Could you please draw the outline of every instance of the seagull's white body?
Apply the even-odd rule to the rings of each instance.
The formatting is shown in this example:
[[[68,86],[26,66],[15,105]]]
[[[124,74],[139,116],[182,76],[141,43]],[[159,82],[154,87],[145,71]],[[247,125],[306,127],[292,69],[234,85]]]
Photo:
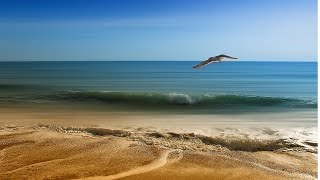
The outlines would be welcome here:
[[[221,55],[216,56],[212,57],[210,57],[206,60],[202,62],[195,66],[192,67],[195,68],[197,68],[195,69],[201,68],[209,64],[216,62],[221,62],[224,58],[235,59],[239,59],[234,57],[233,57],[221,54]]]

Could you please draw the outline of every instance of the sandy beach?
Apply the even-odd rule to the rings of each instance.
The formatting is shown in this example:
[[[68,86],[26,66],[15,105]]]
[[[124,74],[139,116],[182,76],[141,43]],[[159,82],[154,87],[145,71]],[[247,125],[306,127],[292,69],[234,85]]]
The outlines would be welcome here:
[[[160,145],[131,140],[116,133],[113,135],[95,136],[89,133],[68,131],[68,133],[60,132],[50,128],[44,127],[5,127],[0,134],[1,162],[0,160],[0,179],[7,179],[98,179],[115,179],[119,178],[132,179],[226,179],[316,179],[317,175],[317,157],[315,153],[307,152],[290,151],[286,152],[280,151],[259,151],[255,152],[237,151],[231,151],[226,148],[220,147],[216,147],[209,150],[190,150],[182,148],[168,148]]]
[[[241,130],[241,128],[216,128],[224,135],[215,136],[191,132],[187,129],[183,131],[176,131],[169,128],[156,128],[146,126],[142,127],[110,128],[98,123],[104,119],[95,112],[87,113],[76,110],[80,113],[71,117],[70,109],[64,110],[69,113],[69,117],[60,110],[55,110],[27,108],[11,108],[1,108],[0,157],[0,179],[130,179],[317,179],[317,143],[307,142],[303,146],[296,142],[290,142],[283,139],[268,138],[256,139],[247,136],[229,135]],[[265,134],[275,134],[272,129],[264,129]],[[118,118],[117,116],[104,116],[105,119]],[[91,125],[84,122],[91,122]]]

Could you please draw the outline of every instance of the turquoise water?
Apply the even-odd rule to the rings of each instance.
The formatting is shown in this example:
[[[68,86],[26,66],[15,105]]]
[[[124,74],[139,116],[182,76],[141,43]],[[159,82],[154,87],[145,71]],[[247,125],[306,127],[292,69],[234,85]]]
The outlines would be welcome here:
[[[200,108],[214,113],[216,109],[237,109],[247,107],[252,110],[273,108],[294,109],[317,109],[317,62],[247,62],[241,61],[217,63],[207,66],[202,69],[192,69],[191,67],[199,62],[181,61],[137,61],[115,62],[88,62],[0,62],[0,99],[1,103],[10,102],[31,102],[35,103],[58,102],[72,102],[91,103],[98,102],[106,106],[138,107],[142,110],[147,107],[160,108],[171,108],[190,110]]]

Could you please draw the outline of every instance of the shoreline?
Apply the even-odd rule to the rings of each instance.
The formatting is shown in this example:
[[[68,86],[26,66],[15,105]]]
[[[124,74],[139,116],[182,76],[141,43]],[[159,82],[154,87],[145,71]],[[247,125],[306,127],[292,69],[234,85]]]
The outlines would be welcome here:
[[[191,132],[179,132],[168,129],[139,128],[121,129],[112,129],[100,127],[70,127],[58,125],[39,124],[36,126],[31,127],[36,130],[39,129],[44,128],[62,133],[73,134],[81,134],[83,133],[95,136],[108,136],[123,137],[130,141],[136,141],[141,142],[147,145],[156,145],[163,148],[171,148],[184,150],[207,151],[244,151],[248,152],[269,151],[290,152],[288,151],[305,152],[309,152],[317,154],[318,150],[317,146],[318,144],[316,139],[310,138],[309,140],[299,140],[292,137],[276,136],[276,134],[281,132],[268,128],[254,129],[255,133],[264,133],[264,136],[260,135],[260,136],[253,137],[248,134],[244,134],[244,131],[248,131],[251,129],[223,128],[219,128],[216,130],[220,131],[220,134],[213,136]],[[11,128],[13,127],[7,126]]]

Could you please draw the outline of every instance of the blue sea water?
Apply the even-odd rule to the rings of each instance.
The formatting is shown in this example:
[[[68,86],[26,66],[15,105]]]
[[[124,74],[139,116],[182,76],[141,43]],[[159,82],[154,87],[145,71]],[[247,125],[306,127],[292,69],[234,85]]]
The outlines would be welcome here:
[[[192,66],[198,63],[189,61],[82,61],[80,62],[0,62],[0,102],[8,102],[49,102],[76,102],[80,101],[84,103],[101,102],[108,106],[120,104],[126,106],[151,107],[173,107],[183,109],[190,109],[198,107],[212,109],[212,107],[223,109],[224,108],[255,107],[260,109],[274,107],[317,109],[317,62],[256,62],[236,61],[211,64],[201,69],[192,69]]]

